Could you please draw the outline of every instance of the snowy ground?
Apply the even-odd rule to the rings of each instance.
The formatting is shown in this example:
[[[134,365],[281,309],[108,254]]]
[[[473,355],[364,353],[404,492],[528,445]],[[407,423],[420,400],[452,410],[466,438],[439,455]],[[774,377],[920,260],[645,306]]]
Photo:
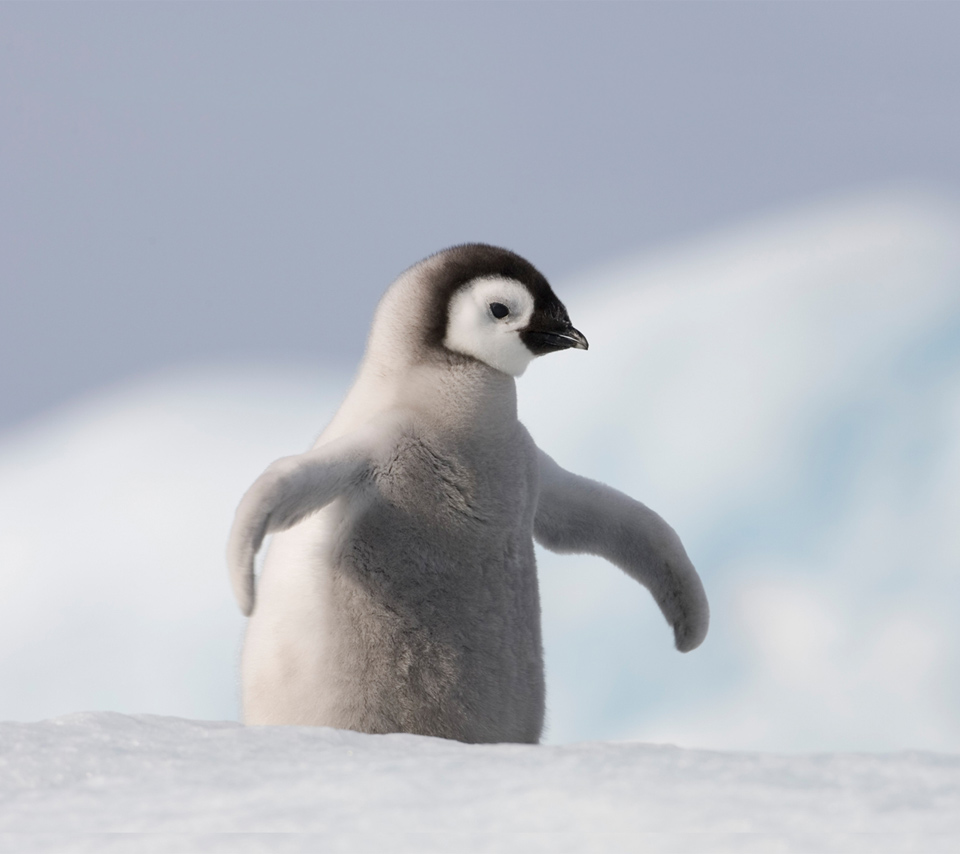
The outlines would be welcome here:
[[[955,852],[960,841],[960,757],[929,753],[787,755],[700,751],[637,743],[586,743],[561,746],[473,745],[406,735],[373,736],[314,728],[244,728],[236,724],[100,712],[78,714],[39,723],[0,724],[0,838],[8,850],[279,851],[660,851],[664,852],[885,851]],[[88,836],[115,832],[177,836]],[[278,833],[309,834],[303,837],[263,836]]]

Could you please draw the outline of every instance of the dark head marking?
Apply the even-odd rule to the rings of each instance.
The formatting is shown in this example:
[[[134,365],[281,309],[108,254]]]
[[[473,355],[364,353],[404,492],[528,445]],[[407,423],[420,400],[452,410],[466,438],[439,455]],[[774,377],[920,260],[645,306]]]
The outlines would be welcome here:
[[[433,268],[429,274],[434,289],[433,314],[428,327],[428,345],[441,348],[446,332],[450,300],[459,288],[477,278],[500,277],[514,280],[526,286],[534,299],[534,310],[530,325],[531,329],[554,331],[569,329],[571,325],[566,309],[553,292],[545,277],[528,261],[509,250],[485,244],[462,244],[439,252],[427,259]],[[528,340],[525,333],[520,334],[529,349],[537,355],[560,348],[536,340]],[[502,317],[494,307],[501,304],[495,303],[490,307],[495,317]]]

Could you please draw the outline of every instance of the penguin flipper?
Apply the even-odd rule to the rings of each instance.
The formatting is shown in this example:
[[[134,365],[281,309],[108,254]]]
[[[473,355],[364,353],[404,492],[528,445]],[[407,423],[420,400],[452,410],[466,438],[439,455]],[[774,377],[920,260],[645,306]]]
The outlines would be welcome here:
[[[709,607],[701,581],[675,532],[661,517],[641,503],[607,485],[567,472],[543,451],[539,451],[540,495],[534,522],[534,534],[536,541],[553,552],[595,554],[609,560],[650,591],[668,622],[674,629],[676,648],[682,652],[696,648],[706,636],[709,622]]]
[[[360,482],[369,468],[371,457],[364,445],[348,436],[305,453],[282,458],[272,463],[245,493],[237,509],[228,542],[227,559],[231,582],[235,597],[243,614],[249,616],[254,606],[254,558],[267,534],[289,528],[306,517],[322,508]]]

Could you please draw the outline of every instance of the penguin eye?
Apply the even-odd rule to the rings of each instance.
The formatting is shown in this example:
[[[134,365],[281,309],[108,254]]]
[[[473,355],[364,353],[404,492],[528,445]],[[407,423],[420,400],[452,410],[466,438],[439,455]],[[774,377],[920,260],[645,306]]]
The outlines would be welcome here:
[[[498,302],[490,303],[490,309],[495,318],[500,319],[504,318],[509,314],[509,310],[507,306]]]

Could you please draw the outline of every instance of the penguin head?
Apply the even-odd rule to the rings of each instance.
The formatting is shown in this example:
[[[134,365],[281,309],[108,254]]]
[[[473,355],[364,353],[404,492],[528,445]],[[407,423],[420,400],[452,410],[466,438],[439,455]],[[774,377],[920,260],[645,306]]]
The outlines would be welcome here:
[[[544,276],[526,260],[507,250],[483,244],[466,244],[442,251],[424,262],[426,277],[433,287],[436,308],[432,326],[432,344],[452,353],[472,358],[511,376],[520,376],[534,357],[566,349],[588,349],[587,340],[571,323],[565,307],[556,296]]]

